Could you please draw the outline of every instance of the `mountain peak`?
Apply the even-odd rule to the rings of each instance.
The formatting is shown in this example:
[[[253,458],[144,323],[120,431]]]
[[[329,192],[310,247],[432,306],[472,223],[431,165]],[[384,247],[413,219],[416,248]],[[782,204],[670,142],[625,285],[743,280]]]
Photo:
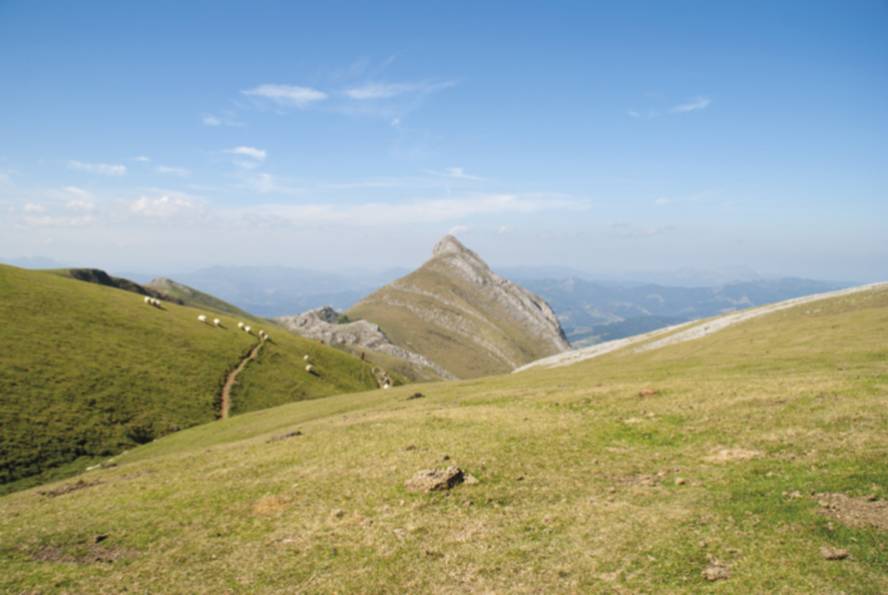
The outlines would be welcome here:
[[[435,244],[432,257],[415,271],[379,289],[356,304],[348,312],[350,318],[371,321],[381,326],[393,343],[423,356],[451,375],[464,378],[508,372],[545,354],[559,353],[569,348],[557,317],[543,299],[498,275],[474,252],[449,233]]]
[[[458,254],[465,253],[469,250],[452,234],[447,234],[440,240],[436,244],[433,249],[433,256],[438,256],[448,254]]]

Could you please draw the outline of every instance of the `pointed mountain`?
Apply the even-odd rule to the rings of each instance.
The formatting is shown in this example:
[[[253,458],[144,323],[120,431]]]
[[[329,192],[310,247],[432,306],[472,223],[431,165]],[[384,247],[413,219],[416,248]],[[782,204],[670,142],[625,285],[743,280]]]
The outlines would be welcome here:
[[[493,272],[483,260],[452,235],[447,235],[435,245],[431,258],[417,270],[378,290],[347,311],[350,319],[364,319],[377,324],[392,342],[409,351],[420,354],[454,376],[465,378],[508,372],[545,354],[550,355],[565,351],[569,346],[555,314],[543,299]]]

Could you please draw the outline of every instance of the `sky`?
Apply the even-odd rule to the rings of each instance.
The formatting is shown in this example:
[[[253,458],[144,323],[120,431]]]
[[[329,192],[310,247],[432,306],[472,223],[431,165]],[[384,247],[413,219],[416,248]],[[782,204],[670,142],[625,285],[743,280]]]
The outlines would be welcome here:
[[[747,267],[765,275],[861,281],[888,280],[888,1],[818,2],[262,2],[57,2],[0,0],[0,259],[45,257],[65,264],[171,274],[211,265],[280,265],[331,271],[418,266],[441,235],[453,232],[490,262],[504,266],[564,266],[594,273]]]

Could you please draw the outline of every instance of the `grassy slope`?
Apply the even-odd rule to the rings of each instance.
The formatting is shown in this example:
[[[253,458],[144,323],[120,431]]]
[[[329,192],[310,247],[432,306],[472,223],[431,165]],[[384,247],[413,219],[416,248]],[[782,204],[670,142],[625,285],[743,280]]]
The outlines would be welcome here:
[[[153,280],[144,286],[181,301],[185,304],[197,308],[205,308],[236,316],[249,316],[246,312],[235,306],[216,297],[183,284],[163,278]]]
[[[383,303],[385,297],[409,303],[425,310],[463,319],[474,330],[471,334],[494,345],[511,359],[522,364],[550,355],[552,351],[541,345],[540,341],[508,319],[501,316],[502,304],[487,303],[472,284],[454,274],[433,258],[419,269],[403,278],[404,282],[436,295],[444,296],[448,301],[458,304],[460,309],[452,307],[429,297],[403,291],[391,286],[384,287],[350,309],[347,314],[354,319],[364,319],[377,323],[393,342],[425,356],[459,377],[466,378],[509,372],[512,368],[480,345],[459,334],[445,322],[437,324],[421,319],[406,309]],[[477,317],[465,315],[464,310],[475,313]]]
[[[30,490],[0,498],[0,590],[54,589],[81,592],[132,590],[376,592],[467,591],[677,591],[882,593],[888,591],[888,533],[850,526],[820,516],[814,491],[888,497],[888,294],[880,291],[800,307],[739,325],[701,340],[642,354],[619,352],[570,367],[422,387],[427,398],[405,401],[411,387],[297,403],[183,431],[120,456],[120,467],[87,473],[83,479],[102,483],[54,499]],[[431,495],[408,493],[403,484],[416,470],[453,463],[474,474],[481,483]],[[761,458],[720,464],[705,459],[723,446],[759,450]],[[700,577],[709,557],[722,561],[732,572],[728,580],[708,584]],[[822,560],[818,549],[825,544],[849,549],[851,558],[839,562]],[[272,443],[267,438],[298,428],[304,435]],[[650,385],[661,392],[643,399],[637,392]],[[113,563],[89,562],[96,557],[117,557]],[[100,533],[109,539],[92,546]]]
[[[51,273],[29,271],[3,266],[0,270],[0,403],[0,483],[49,471],[63,474],[157,435],[209,421],[216,415],[215,399],[226,374],[257,339],[237,330],[235,319],[224,317],[224,330],[196,322],[198,310],[165,303],[163,310],[144,305],[141,296],[117,289],[81,282]],[[259,362],[248,366],[233,394],[234,411],[243,411],[295,400],[375,387],[366,366],[350,356],[279,330],[263,350]],[[305,373],[302,355],[311,352],[322,374],[316,378]]]

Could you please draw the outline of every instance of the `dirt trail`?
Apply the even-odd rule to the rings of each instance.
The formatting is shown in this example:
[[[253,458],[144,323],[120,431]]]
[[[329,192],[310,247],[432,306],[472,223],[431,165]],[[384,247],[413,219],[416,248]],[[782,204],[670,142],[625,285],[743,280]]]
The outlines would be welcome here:
[[[603,343],[586,348],[564,352],[518,367],[514,372],[540,367],[550,368],[564,366],[591,359],[634,344],[645,343],[635,348],[635,352],[642,352],[661,348],[670,345],[701,338],[742,322],[793,307],[825,299],[843,296],[886,287],[888,283],[883,282],[859,286],[841,290],[811,295],[747,309],[706,321],[697,320],[657,330],[644,334]],[[644,342],[662,335],[668,335],[647,343]]]
[[[260,337],[260,340],[240,362],[236,368],[228,374],[222,389],[219,419],[228,419],[231,400],[230,396],[232,388],[236,383],[237,377],[251,360],[255,360],[264,344],[265,340]]]

